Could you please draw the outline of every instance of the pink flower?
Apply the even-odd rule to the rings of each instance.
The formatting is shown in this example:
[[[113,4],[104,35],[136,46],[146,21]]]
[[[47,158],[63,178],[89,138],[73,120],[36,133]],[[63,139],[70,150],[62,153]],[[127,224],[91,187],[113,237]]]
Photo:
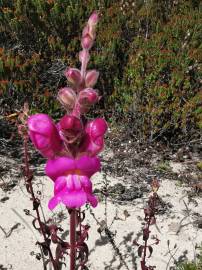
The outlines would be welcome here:
[[[28,122],[29,136],[36,149],[38,149],[43,156],[47,158],[53,158],[62,148],[62,142],[56,127],[52,120],[48,115],[44,114],[40,113],[42,114],[36,114],[29,117]]]
[[[57,204],[61,202],[70,208],[77,208],[83,205],[88,202],[94,207],[96,207],[98,202],[96,197],[92,193],[92,184],[90,178],[93,174],[100,170],[100,160],[96,157],[92,157],[84,156],[78,159],[73,159],[65,157],[61,157],[56,159],[50,160],[47,162],[45,170],[47,175],[54,181],[54,197],[50,200],[48,205],[51,210],[55,208]]]
[[[98,118],[88,123],[87,124],[85,128],[85,133],[86,133],[83,141],[80,147],[80,151],[81,153],[83,152],[87,153],[91,156],[94,156],[101,152],[104,146],[104,134],[106,133],[107,129],[107,124],[105,120],[101,118]]]

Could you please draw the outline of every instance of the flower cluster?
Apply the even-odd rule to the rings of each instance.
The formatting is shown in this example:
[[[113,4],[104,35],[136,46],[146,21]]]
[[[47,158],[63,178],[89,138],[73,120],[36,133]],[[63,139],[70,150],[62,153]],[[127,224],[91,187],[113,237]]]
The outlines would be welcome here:
[[[90,17],[87,24],[84,29],[82,35],[81,44],[83,49],[79,54],[79,59],[81,63],[81,70],[74,68],[68,68],[64,73],[71,87],[65,87],[59,90],[58,95],[58,100],[66,111],[66,113],[56,125],[48,115],[40,113],[30,116],[28,122],[29,136],[36,149],[38,149],[43,156],[48,159],[45,170],[47,175],[54,181],[54,195],[49,202],[49,207],[52,211],[57,204],[61,202],[70,208],[75,208],[83,206],[88,201],[94,208],[97,204],[97,199],[92,192],[92,185],[90,178],[93,174],[100,170],[100,161],[97,155],[103,148],[104,144],[104,135],[107,129],[107,124],[104,119],[98,118],[91,121],[86,121],[84,116],[94,104],[98,102],[100,98],[97,91],[93,88],[97,81],[99,74],[96,70],[86,70],[90,57],[89,51],[91,48],[95,39],[95,31],[98,20],[98,15],[95,11]]]

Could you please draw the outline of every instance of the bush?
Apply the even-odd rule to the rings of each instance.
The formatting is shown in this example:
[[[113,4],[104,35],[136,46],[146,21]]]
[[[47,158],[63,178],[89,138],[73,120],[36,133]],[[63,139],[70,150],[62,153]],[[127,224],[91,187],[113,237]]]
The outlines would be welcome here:
[[[99,80],[97,86],[103,98],[100,103],[100,108],[104,110],[108,116],[118,115],[118,119],[122,118],[129,119],[129,115],[133,115],[131,124],[138,130],[140,137],[154,139],[158,136],[172,137],[175,133],[189,135],[202,127],[201,94],[199,90],[201,85],[200,76],[201,49],[200,38],[201,34],[200,21],[201,12],[199,0],[178,1],[152,0],[146,2],[142,0],[134,1],[128,1],[102,0],[98,1],[90,0],[81,1],[77,0],[32,0],[28,1],[22,0],[11,1],[1,0],[1,15],[0,72],[1,76],[0,81],[1,104],[6,114],[20,109],[25,100],[29,102],[32,112],[41,111],[59,117],[58,103],[55,98],[58,89],[66,84],[63,72],[66,66],[78,66],[80,62],[75,62],[75,56],[80,50],[79,36],[85,21],[89,14],[95,9],[99,9],[102,15],[94,48],[91,57],[90,65],[99,70],[102,75]]]
[[[200,68],[201,50],[200,38],[201,34],[200,18],[201,14],[198,9],[193,9],[189,6],[182,5],[173,10],[173,14],[165,25],[156,24],[157,28],[155,32],[151,33],[149,38],[145,38],[141,36],[135,37],[132,45],[131,43],[129,60],[124,72],[124,81],[116,80],[117,87],[111,98],[112,102],[124,111],[131,111],[138,116],[139,126],[142,130],[143,135],[152,139],[156,136],[161,135],[173,136],[177,132],[188,134],[192,131],[202,127],[202,112],[201,107],[202,93],[200,90],[202,73]]]

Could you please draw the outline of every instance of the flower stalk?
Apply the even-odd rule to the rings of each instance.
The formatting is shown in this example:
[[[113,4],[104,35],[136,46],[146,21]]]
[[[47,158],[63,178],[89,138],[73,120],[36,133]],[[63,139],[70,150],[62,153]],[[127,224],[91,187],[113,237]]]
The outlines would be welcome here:
[[[75,270],[76,258],[76,220],[77,210],[73,209],[71,209],[69,210],[70,216],[70,270]]]

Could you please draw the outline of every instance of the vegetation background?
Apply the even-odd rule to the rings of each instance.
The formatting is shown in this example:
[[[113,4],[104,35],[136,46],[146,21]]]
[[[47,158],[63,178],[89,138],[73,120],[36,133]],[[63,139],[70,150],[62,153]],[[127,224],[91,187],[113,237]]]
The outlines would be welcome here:
[[[77,54],[80,50],[80,40],[82,29],[90,13],[94,10],[100,10],[101,18],[98,28],[96,42],[92,50],[90,68],[97,68],[100,72],[100,76],[97,86],[102,97],[96,113],[103,114],[112,124],[117,122],[126,124],[134,136],[152,141],[157,139],[176,140],[190,140],[199,136],[202,125],[202,93],[201,89],[202,77],[201,65],[202,59],[202,22],[201,0],[119,0],[6,0],[0,0],[0,94],[1,114],[5,116],[19,111],[24,102],[28,100],[32,112],[43,112],[51,114],[56,119],[61,115],[56,97],[58,89],[67,83],[63,73],[64,69],[69,66],[74,67],[79,67]]]
[[[80,42],[81,33],[87,19],[93,10],[100,10],[101,18],[98,28],[96,41],[92,49],[90,67],[99,70],[100,74],[97,86],[102,98],[96,109],[89,113],[89,117],[102,114],[114,126],[120,125],[127,129],[128,134],[138,139],[148,140],[152,142],[158,139],[171,142],[184,142],[197,139],[201,136],[202,122],[202,6],[201,0],[56,0],[0,0],[0,106],[1,110],[0,123],[2,133],[2,127],[8,117],[20,111],[25,101],[28,101],[32,113],[41,112],[51,114],[53,118],[58,119],[61,115],[60,107],[56,99],[58,89],[66,85],[66,79],[63,73],[66,67],[79,67],[77,55],[81,49]],[[179,270],[201,269],[202,261],[202,255],[196,265],[192,262],[179,266]]]

